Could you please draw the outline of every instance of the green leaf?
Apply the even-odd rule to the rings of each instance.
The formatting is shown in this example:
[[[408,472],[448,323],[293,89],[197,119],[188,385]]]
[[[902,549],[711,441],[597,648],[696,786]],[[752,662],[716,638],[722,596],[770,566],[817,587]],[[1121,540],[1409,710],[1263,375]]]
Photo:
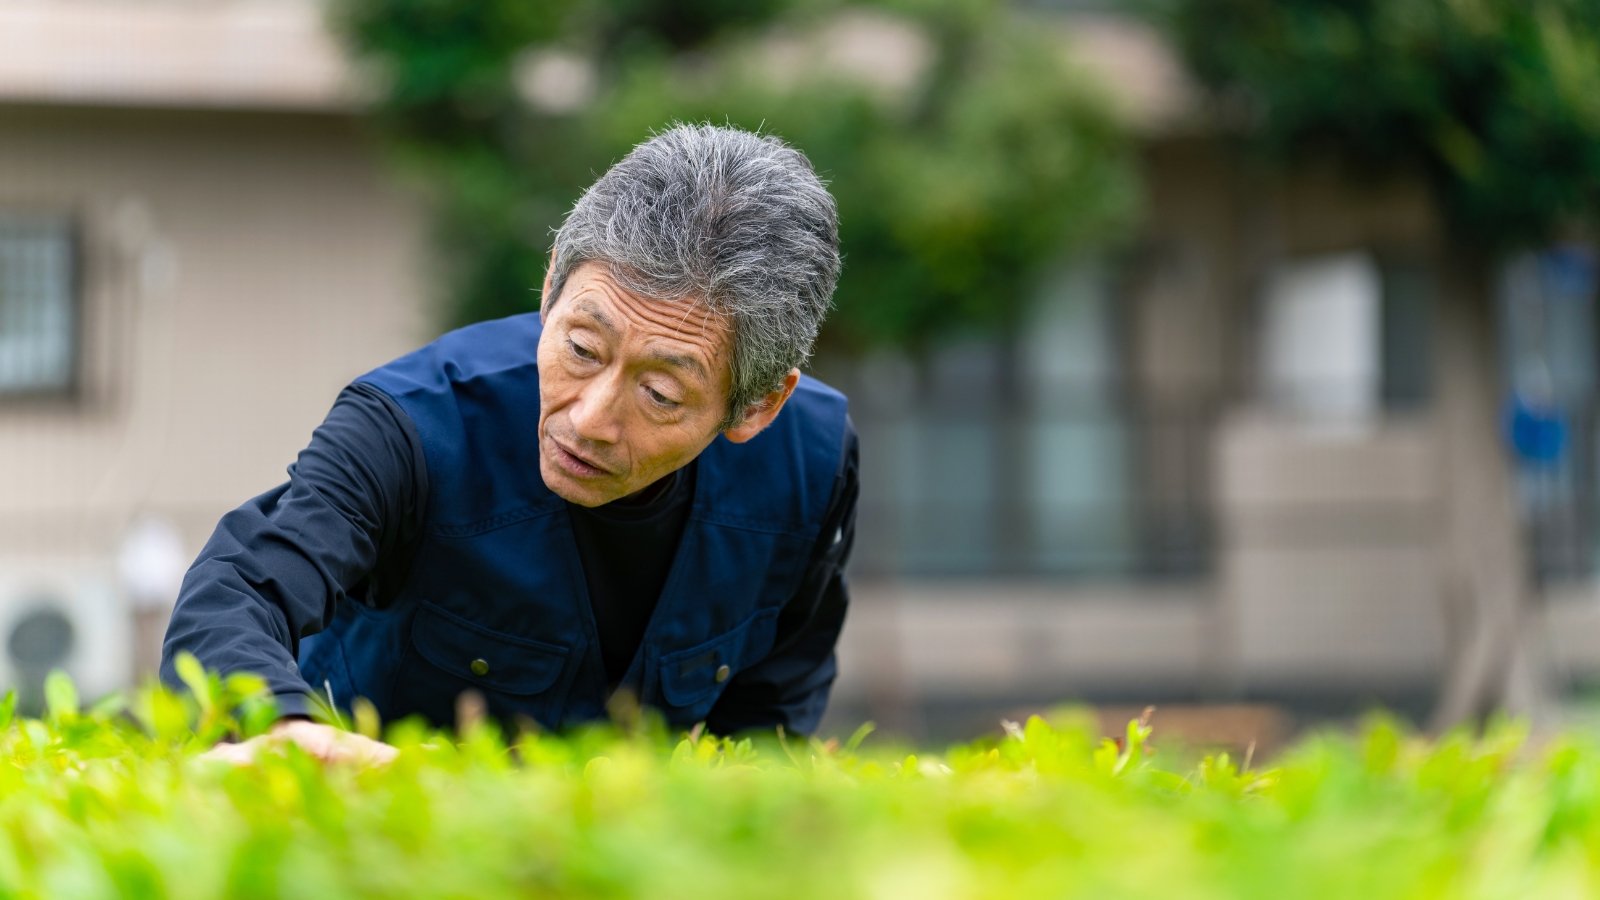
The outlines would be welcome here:
[[[89,711],[90,716],[99,719],[109,718],[124,712],[128,707],[127,697],[121,692],[113,692],[97,700],[91,707]]]
[[[179,678],[189,689],[203,710],[210,710],[214,704],[209,678],[204,668],[197,658],[185,650],[179,653],[174,662],[175,670]]]
[[[237,736],[241,739],[247,739],[267,733],[280,717],[278,705],[275,698],[269,694],[246,697],[237,703],[234,716]]]
[[[224,695],[229,699],[230,705],[246,699],[263,695],[270,692],[267,680],[258,674],[251,672],[235,672],[227,675],[223,682]]]
[[[853,754],[858,751],[862,743],[876,728],[875,722],[867,721],[858,727],[844,745],[843,752],[847,754]]]
[[[55,722],[66,721],[76,717],[79,711],[79,696],[71,677],[64,671],[57,669],[50,672],[45,681],[44,690],[49,718]]]
[[[381,722],[379,714],[374,704],[365,697],[356,697],[352,705],[352,710],[356,732],[368,738],[375,740],[381,740]]]

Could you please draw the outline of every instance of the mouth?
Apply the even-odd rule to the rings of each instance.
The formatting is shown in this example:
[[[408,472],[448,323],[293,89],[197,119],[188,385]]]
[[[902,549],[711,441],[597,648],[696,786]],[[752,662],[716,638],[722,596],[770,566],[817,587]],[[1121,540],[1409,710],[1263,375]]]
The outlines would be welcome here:
[[[587,457],[570,450],[551,437],[550,442],[553,460],[565,471],[577,477],[594,478],[613,474],[610,470]]]

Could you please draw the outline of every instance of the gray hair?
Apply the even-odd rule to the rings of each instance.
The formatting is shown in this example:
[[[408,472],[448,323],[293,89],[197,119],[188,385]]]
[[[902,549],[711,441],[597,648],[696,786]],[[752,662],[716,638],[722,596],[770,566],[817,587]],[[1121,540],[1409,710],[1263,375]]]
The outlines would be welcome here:
[[[641,143],[584,192],[555,235],[547,310],[555,303],[572,271],[584,261],[600,261],[623,288],[650,298],[697,303],[729,320],[733,328],[732,385],[724,428],[737,423],[754,403],[781,386],[788,371],[805,364],[830,303],[841,265],[835,202],[804,155],[776,137],[716,126],[677,124]]]

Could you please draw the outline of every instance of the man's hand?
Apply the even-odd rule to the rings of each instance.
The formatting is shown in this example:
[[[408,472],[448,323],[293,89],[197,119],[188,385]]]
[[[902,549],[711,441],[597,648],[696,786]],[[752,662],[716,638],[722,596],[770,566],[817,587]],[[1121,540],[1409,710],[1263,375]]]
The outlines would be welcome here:
[[[240,743],[222,743],[203,754],[201,758],[222,760],[242,765],[253,763],[258,753],[291,742],[298,745],[310,755],[325,762],[352,762],[363,765],[386,765],[399,753],[395,747],[360,735],[303,719],[286,719],[275,723],[269,733]]]

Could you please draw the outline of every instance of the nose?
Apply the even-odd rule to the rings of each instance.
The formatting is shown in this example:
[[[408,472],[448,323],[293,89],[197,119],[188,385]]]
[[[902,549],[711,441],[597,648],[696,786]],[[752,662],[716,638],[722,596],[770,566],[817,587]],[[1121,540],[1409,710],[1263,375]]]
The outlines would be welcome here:
[[[619,379],[611,377],[599,377],[590,380],[582,386],[569,410],[569,421],[578,438],[596,443],[616,443],[620,436],[620,425],[616,412],[615,402],[618,395]]]

